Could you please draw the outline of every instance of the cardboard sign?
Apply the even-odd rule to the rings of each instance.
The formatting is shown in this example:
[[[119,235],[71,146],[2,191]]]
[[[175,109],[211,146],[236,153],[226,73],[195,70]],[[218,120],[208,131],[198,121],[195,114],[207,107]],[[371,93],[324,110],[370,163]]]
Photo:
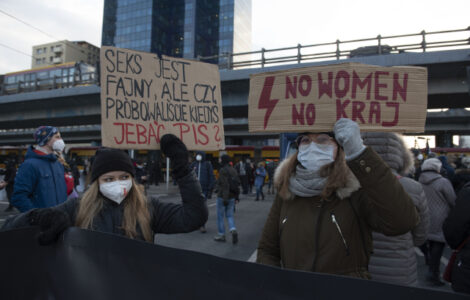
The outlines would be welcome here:
[[[216,65],[165,56],[159,57],[155,54],[111,47],[102,47],[100,52],[101,68],[101,110],[102,142],[104,146],[125,149],[159,149],[160,138],[167,133],[172,133],[179,137],[190,150],[216,150],[225,149],[222,106],[219,71]]]
[[[313,132],[332,131],[335,122],[341,118],[348,118],[357,122],[363,131],[423,132],[427,113],[427,69],[420,67],[385,67],[373,66],[355,63],[342,64],[303,68],[252,75],[250,79],[249,108],[249,132],[297,132],[308,131]]]

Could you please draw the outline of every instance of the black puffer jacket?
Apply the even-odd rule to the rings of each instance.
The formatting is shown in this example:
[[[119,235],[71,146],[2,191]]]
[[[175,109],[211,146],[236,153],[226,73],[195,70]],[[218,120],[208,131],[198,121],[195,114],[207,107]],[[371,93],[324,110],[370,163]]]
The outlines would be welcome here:
[[[193,172],[178,180],[182,200],[182,204],[167,203],[163,203],[154,198],[150,199],[148,203],[151,219],[150,225],[154,233],[182,233],[194,231],[207,222],[208,212],[200,186]],[[97,216],[93,219],[93,230],[112,234],[125,235],[124,231],[121,227],[123,216],[123,206],[105,198],[103,207]],[[2,230],[29,226],[29,213],[24,213],[7,220]],[[70,217],[72,224],[75,224],[79,201],[78,199],[73,199],[55,207],[67,213]],[[144,240],[140,228],[137,228],[138,235],[137,239]]]
[[[446,241],[452,249],[457,249],[470,235],[470,183],[467,183],[461,190],[458,195],[456,201],[456,205],[450,212],[443,225],[443,230]],[[452,275],[452,288],[456,291],[470,294],[470,241],[467,242],[459,253],[454,265]]]

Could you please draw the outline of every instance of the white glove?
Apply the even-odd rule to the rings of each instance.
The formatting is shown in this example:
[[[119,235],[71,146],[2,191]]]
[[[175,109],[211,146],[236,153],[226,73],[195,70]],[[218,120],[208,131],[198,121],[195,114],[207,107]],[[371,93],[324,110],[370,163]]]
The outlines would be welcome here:
[[[359,156],[365,149],[362,138],[361,139],[360,130],[358,124],[350,119],[342,118],[336,122],[334,126],[334,130],[335,138],[339,145],[344,149],[345,155],[346,160],[351,160]]]

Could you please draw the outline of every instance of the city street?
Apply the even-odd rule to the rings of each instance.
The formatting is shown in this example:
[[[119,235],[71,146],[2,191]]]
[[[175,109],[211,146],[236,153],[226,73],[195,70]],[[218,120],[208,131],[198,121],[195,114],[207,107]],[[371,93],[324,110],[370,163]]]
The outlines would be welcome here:
[[[256,256],[256,250],[263,226],[270,208],[274,199],[273,195],[265,194],[266,197],[264,201],[254,201],[256,195],[253,193],[246,195],[241,195],[239,204],[236,207],[235,218],[235,222],[239,235],[239,243],[233,246],[230,234],[227,234],[227,242],[217,242],[212,239],[217,234],[216,215],[216,200],[215,195],[208,200],[209,218],[206,225],[207,233],[201,233],[200,231],[184,234],[174,234],[170,235],[158,234],[155,237],[155,242],[160,245],[205,253],[229,259],[245,261],[254,261]],[[158,197],[161,201],[178,203],[180,199],[177,186],[170,184],[167,191],[165,183],[158,186],[151,186],[148,190],[149,197]],[[418,260],[418,274],[419,286],[429,288],[426,284],[425,279],[427,268],[424,262],[424,258],[418,248],[415,248]],[[7,206],[5,201],[0,201],[0,226],[10,216],[19,213],[15,210],[12,212],[3,212]],[[446,247],[441,262],[441,274],[444,269],[451,252],[450,248]],[[446,283],[446,285],[436,289],[451,291],[450,285]]]

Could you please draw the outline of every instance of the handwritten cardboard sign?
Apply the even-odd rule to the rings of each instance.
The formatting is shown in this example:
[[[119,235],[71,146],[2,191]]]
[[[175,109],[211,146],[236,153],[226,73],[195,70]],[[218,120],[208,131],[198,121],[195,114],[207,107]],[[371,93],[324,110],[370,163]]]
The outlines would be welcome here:
[[[102,47],[100,56],[101,64],[101,108],[102,142],[104,146],[126,149],[159,149],[160,138],[167,133],[172,133],[181,138],[189,150],[216,150],[225,149],[222,104],[218,66],[200,62],[165,56],[159,57],[155,54],[111,47]]]
[[[418,132],[424,132],[427,108],[427,69],[420,67],[387,67],[373,66],[355,63],[342,64],[302,68],[251,75],[250,80],[249,105],[249,132],[296,132],[309,131],[314,132],[331,131],[336,121],[341,118],[348,118],[357,122],[362,130],[369,131]]]

